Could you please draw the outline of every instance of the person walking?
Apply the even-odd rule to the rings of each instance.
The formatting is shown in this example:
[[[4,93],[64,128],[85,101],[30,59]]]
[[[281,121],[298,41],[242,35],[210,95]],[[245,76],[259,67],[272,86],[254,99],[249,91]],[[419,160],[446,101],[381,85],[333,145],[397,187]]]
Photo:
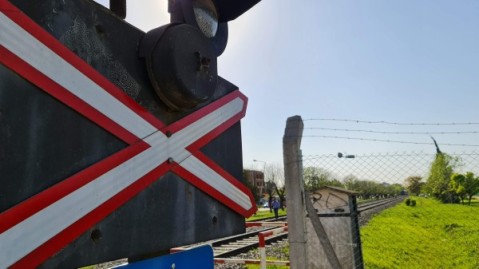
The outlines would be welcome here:
[[[280,207],[280,205],[279,201],[275,198],[274,198],[272,203],[272,207],[274,211],[275,217],[275,219],[278,219],[278,211]]]

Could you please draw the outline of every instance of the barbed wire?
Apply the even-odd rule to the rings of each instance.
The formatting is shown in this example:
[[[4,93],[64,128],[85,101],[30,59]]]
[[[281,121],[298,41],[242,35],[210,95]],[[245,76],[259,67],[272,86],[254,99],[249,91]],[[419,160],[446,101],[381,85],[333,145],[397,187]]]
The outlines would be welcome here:
[[[444,123],[438,122],[435,123],[421,122],[416,123],[412,122],[403,122],[381,121],[371,121],[367,120],[347,119],[324,118],[311,118],[309,119],[303,119],[303,121],[325,121],[348,122],[360,123],[369,124],[380,124],[395,125],[426,126],[447,126],[470,125],[479,125],[479,122],[448,122]]]
[[[443,134],[479,134],[479,131],[434,131],[428,132],[406,131],[379,131],[375,130],[355,129],[354,129],[332,128],[322,127],[305,127],[304,130],[321,130],[334,131],[355,132],[362,132],[366,133],[383,134],[403,134],[422,135]]]
[[[302,135],[303,138],[307,137],[320,138],[325,138],[342,139],[353,140],[370,141],[375,142],[396,143],[405,144],[426,145],[435,145],[431,142],[420,142],[410,141],[392,140],[386,139],[364,138],[358,137],[338,136],[316,135]],[[472,147],[479,147],[479,145],[477,144],[464,144],[444,143],[439,144],[442,146],[451,146]]]

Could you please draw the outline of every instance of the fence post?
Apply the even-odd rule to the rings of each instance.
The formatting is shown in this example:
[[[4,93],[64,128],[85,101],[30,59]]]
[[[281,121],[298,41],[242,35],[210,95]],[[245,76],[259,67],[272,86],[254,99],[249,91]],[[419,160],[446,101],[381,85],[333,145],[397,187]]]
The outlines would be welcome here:
[[[265,231],[258,233],[259,248],[260,254],[260,269],[266,269],[266,263],[267,265],[265,248],[266,242],[266,237],[268,237],[277,234],[287,231],[288,231],[288,226],[284,226],[284,227],[271,230]],[[273,263],[283,262],[281,261],[273,261]]]
[[[303,182],[302,175],[300,151],[300,147],[303,129],[303,122],[300,116],[294,116],[287,119],[285,131],[283,139],[283,152],[285,180],[285,185],[287,193],[286,202],[287,200],[288,215],[287,219],[289,230],[288,238],[290,246],[290,263],[291,269],[305,269],[308,263],[308,256],[306,250],[306,225]]]
[[[260,268],[262,269],[266,269],[266,259],[265,242],[265,238],[264,234],[260,233],[258,234],[259,242],[259,246],[258,246],[260,253]]]

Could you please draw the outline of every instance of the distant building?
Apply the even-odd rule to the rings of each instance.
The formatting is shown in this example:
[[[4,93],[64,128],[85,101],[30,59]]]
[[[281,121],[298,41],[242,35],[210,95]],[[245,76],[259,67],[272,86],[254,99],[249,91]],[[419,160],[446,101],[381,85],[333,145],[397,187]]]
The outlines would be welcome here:
[[[263,197],[264,189],[265,188],[264,173],[261,171],[253,170],[249,170],[245,169],[244,171],[244,175],[246,179],[251,186],[255,186],[257,190],[257,193],[258,197]]]

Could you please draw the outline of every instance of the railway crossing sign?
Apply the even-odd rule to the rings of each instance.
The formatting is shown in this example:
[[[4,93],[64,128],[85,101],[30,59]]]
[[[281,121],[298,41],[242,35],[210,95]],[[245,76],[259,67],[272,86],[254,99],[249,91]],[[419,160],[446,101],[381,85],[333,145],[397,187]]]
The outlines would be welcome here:
[[[7,0],[0,0],[0,63],[8,70],[42,91],[124,143],[125,147],[74,173],[0,213],[0,268],[10,267],[15,268],[36,267],[57,253],[133,198],[166,175],[172,173],[194,186],[239,215],[248,216],[255,212],[256,208],[250,191],[233,176],[205,154],[201,149],[236,124],[245,115],[247,98],[237,90],[230,92],[190,114],[168,124],[160,120],[85,62]],[[93,241],[101,239],[101,232],[97,239],[93,231],[91,237]],[[16,91],[15,86],[1,91]]]

